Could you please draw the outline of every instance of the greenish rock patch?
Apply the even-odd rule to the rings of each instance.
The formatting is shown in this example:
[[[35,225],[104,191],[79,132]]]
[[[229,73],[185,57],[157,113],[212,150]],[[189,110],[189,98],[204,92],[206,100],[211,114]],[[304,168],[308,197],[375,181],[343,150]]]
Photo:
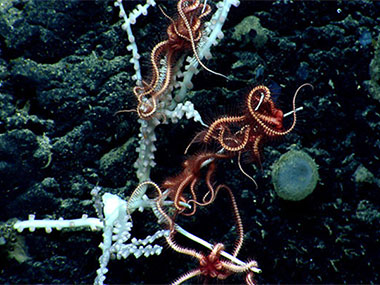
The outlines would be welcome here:
[[[311,194],[314,190],[317,184],[319,178],[318,171],[318,166],[312,158],[306,153],[302,151],[291,150],[284,154],[276,161],[272,167],[272,180],[275,190],[279,197],[285,200],[296,201],[302,200]]]

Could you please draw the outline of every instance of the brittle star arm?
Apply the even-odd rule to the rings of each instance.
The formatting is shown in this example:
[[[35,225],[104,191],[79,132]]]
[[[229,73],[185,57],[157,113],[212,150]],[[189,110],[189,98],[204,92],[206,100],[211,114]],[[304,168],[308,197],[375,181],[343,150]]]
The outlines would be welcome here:
[[[227,128],[222,128],[219,134],[218,139],[219,142],[224,149],[231,152],[238,152],[244,149],[246,146],[249,140],[250,135],[250,131],[251,129],[249,125],[244,125],[239,132],[242,132],[244,128],[245,129],[244,131],[243,140],[239,143],[237,139],[232,137],[232,138],[227,137],[226,139],[225,136],[225,129]],[[226,143],[226,140],[231,140],[236,143],[236,146],[231,146]]]
[[[207,143],[211,140],[211,138],[217,139],[219,136],[220,135],[215,135],[215,133],[221,126],[223,129],[223,125],[234,123],[236,123],[244,121],[246,117],[244,116],[230,116],[228,117],[223,117],[216,120],[210,125],[206,134],[203,139],[204,142]]]
[[[154,47],[151,53],[150,59],[152,66],[153,71],[151,81],[147,86],[147,89],[142,91],[143,92],[138,92],[139,89],[144,89],[140,87],[137,88],[134,88],[134,93],[138,100],[141,101],[143,96],[147,95],[154,91],[157,87],[159,83],[159,79],[160,75],[159,68],[157,62],[158,61],[160,57],[162,52],[167,48],[168,41],[167,40],[161,42],[154,46]]]
[[[173,224],[176,231],[184,236],[189,239],[209,249],[209,250],[213,250],[214,246],[210,243],[192,234],[177,224]],[[225,258],[229,260],[233,263],[237,265],[243,266],[247,265],[247,263],[232,255],[225,251],[221,251],[220,254]],[[249,270],[255,273],[261,273],[261,269],[260,269],[255,266],[251,266],[253,267],[249,267]]]
[[[192,234],[174,222],[163,209],[162,206],[165,196],[165,195],[161,190],[158,185],[153,182],[148,182],[146,183],[154,187],[157,192],[158,196],[154,204],[153,211],[157,218],[159,222],[167,223],[171,232],[166,238],[167,242],[171,247],[174,250],[187,255],[192,256],[198,259],[202,258],[201,254],[194,250],[181,247],[177,245],[173,239],[172,233],[177,232],[189,239],[213,251],[214,246],[208,242]],[[236,256],[240,248],[242,241],[239,240],[239,243],[237,247],[235,247],[233,255],[228,253],[224,251],[221,251],[221,255],[232,262],[231,264],[234,265],[246,267],[249,263],[247,270],[256,273],[261,273],[261,270],[257,266],[250,266],[250,263],[244,262],[237,258]],[[239,214],[234,213],[236,219],[240,220]],[[242,225],[238,225],[239,229],[238,228],[238,232],[242,231]],[[233,203],[237,203],[233,199]]]
[[[178,12],[185,25],[187,30],[188,30],[190,42],[193,50],[194,55],[198,62],[203,68],[209,72],[220,76],[228,79],[228,77],[220,73],[214,71],[208,68],[201,60],[198,53],[197,49],[195,45],[195,41],[192,28],[190,25],[182,8],[182,0],[181,0],[178,2],[177,9],[178,7]],[[198,7],[199,3],[197,0],[197,5]]]
[[[267,122],[263,119],[263,117],[254,112],[250,112],[252,116],[260,126],[264,129],[266,134],[269,135],[277,136],[281,136],[285,135],[289,133],[294,129],[296,122],[296,109],[297,109],[295,105],[296,98],[299,93],[299,92],[303,87],[307,86],[314,87],[309,83],[305,83],[298,87],[293,97],[292,106],[292,110],[291,114],[293,114],[293,122],[292,124],[287,130],[283,131],[278,131],[266,125]]]

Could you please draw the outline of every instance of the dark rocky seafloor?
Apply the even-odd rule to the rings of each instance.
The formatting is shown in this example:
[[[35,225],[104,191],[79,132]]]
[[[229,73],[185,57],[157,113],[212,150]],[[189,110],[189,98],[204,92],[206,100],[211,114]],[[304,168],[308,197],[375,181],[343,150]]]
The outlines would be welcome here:
[[[297,106],[305,107],[298,114],[297,129],[283,139],[268,143],[264,148],[262,168],[245,163],[245,170],[254,176],[259,186],[258,190],[239,170],[235,161],[222,163],[217,170],[216,181],[230,186],[234,191],[246,231],[244,246],[239,256],[242,260],[256,259],[263,272],[255,276],[257,283],[380,283],[380,1],[241,1],[240,6],[231,10],[224,28],[225,37],[212,50],[213,58],[206,62],[207,66],[232,77],[228,82],[203,70],[193,79],[194,87],[189,93],[196,108],[207,121],[226,112],[236,112],[246,93],[258,83],[270,86],[277,104],[284,112],[291,110],[291,99],[297,87],[306,82],[311,83],[315,90],[304,88],[297,99]],[[138,185],[133,164],[137,157],[139,125],[135,113],[113,114],[119,110],[134,108],[131,55],[126,48],[128,41],[113,1],[44,1],[2,0],[0,4],[0,195],[0,283],[93,283],[99,263],[101,232],[64,230],[47,234],[43,231],[15,233],[5,226],[15,218],[22,220],[35,213],[37,219],[78,218],[85,214],[96,216],[91,200],[90,190],[97,184],[105,191],[126,197]],[[197,261],[174,252],[161,241],[165,251],[159,256],[110,261],[106,283],[169,283],[183,273],[198,266]],[[290,148],[300,149],[309,154],[318,164],[320,179],[314,193],[297,203],[285,201],[276,196],[271,180],[271,165]],[[157,128],[156,166],[152,171],[151,179],[158,183],[180,170],[184,149],[202,126],[192,121],[183,120],[177,124],[162,125]],[[234,243],[230,207],[222,194],[213,205],[198,211],[196,216],[178,220],[186,229],[213,242],[224,242],[228,250]],[[149,52],[164,36],[168,21],[155,6],[132,27],[142,56],[143,71],[149,71]],[[157,226],[147,212],[133,216],[136,236],[153,231]],[[210,281],[224,284],[244,282],[244,275],[235,275],[223,281]],[[168,14],[175,12],[174,2],[158,1]],[[138,3],[130,0],[126,5],[127,12]],[[249,28],[241,29],[244,18]],[[193,145],[192,151],[203,148],[199,145]],[[189,283],[203,282],[199,277]]]

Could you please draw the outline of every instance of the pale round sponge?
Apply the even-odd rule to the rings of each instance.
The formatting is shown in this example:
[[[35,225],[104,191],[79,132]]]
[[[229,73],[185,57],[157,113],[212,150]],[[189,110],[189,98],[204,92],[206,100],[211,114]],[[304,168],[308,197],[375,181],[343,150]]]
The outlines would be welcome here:
[[[319,179],[318,170],[318,166],[312,158],[306,152],[295,150],[290,150],[279,158],[272,166],[272,180],[275,190],[279,197],[285,200],[296,201],[302,200],[313,192]]]

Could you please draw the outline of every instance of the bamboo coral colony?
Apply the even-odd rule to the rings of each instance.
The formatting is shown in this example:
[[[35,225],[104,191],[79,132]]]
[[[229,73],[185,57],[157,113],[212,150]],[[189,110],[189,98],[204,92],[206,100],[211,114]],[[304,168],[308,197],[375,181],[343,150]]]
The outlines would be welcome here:
[[[132,193],[127,201],[109,193],[101,194],[101,187],[96,186],[91,192],[98,218],[90,218],[85,215],[80,219],[72,220],[35,220],[33,215],[26,221],[19,221],[14,224],[16,230],[43,228],[49,233],[53,229],[87,227],[103,230],[102,254],[99,260],[100,267],[97,271],[96,284],[103,284],[111,256],[126,258],[130,255],[137,257],[161,253],[163,247],[154,243],[156,239],[164,237],[171,248],[177,252],[194,257],[199,263],[199,268],[182,275],[173,283],[178,284],[198,275],[213,278],[223,279],[234,273],[244,273],[248,284],[253,283],[253,274],[260,272],[256,261],[241,262],[237,257],[243,243],[244,232],[235,197],[229,187],[223,184],[215,186],[212,179],[218,161],[249,150],[259,162],[259,148],[268,137],[287,134],[293,129],[295,122],[295,94],[293,102],[294,122],[290,129],[284,130],[282,124],[283,112],[276,107],[271,99],[269,90],[263,86],[256,87],[249,93],[245,104],[246,112],[237,116],[227,116],[216,119],[210,126],[206,126],[190,101],[186,99],[186,91],[192,87],[191,77],[198,72],[197,66],[201,66],[205,71],[221,75],[205,66],[201,59],[211,57],[210,49],[223,35],[221,30],[231,7],[239,4],[239,0],[225,0],[216,4],[216,9],[209,22],[205,21],[206,16],[212,14],[211,6],[207,1],[189,0],[179,0],[176,7],[178,15],[173,19],[164,14],[168,19],[167,38],[156,45],[151,52],[152,75],[149,83],[143,80],[140,69],[138,48],[132,32],[132,26],[140,15],[146,15],[149,8],[156,5],[155,0],[147,0],[144,5],[139,4],[127,17],[121,0],[117,0],[115,4],[124,20],[123,29],[127,32],[130,43],[128,48],[132,53],[131,61],[136,72],[133,78],[137,83],[133,91],[137,102],[136,112],[139,116],[140,130],[140,144],[137,149],[139,156],[134,165],[140,184]],[[162,123],[177,122],[185,116],[204,125],[206,129],[198,139],[205,144],[216,143],[219,148],[218,152],[211,150],[192,156],[185,160],[181,173],[164,181],[161,188],[150,180],[150,171],[155,166],[154,157],[155,128]],[[231,201],[238,237],[235,248],[231,255],[224,251],[224,245],[220,243],[214,246],[184,230],[174,220],[178,214],[195,215],[197,206],[211,205],[220,191],[227,192]],[[165,225],[153,234],[141,239],[130,236],[133,225],[131,216],[135,210],[145,210],[150,210],[156,215],[159,224]],[[175,240],[177,232],[211,250],[208,256],[194,250],[181,247]],[[207,166],[205,180],[207,187],[206,193],[198,199],[197,187],[202,179],[200,169]],[[156,198],[149,198],[146,194],[149,189],[153,189]],[[191,55],[185,59],[186,53]]]

